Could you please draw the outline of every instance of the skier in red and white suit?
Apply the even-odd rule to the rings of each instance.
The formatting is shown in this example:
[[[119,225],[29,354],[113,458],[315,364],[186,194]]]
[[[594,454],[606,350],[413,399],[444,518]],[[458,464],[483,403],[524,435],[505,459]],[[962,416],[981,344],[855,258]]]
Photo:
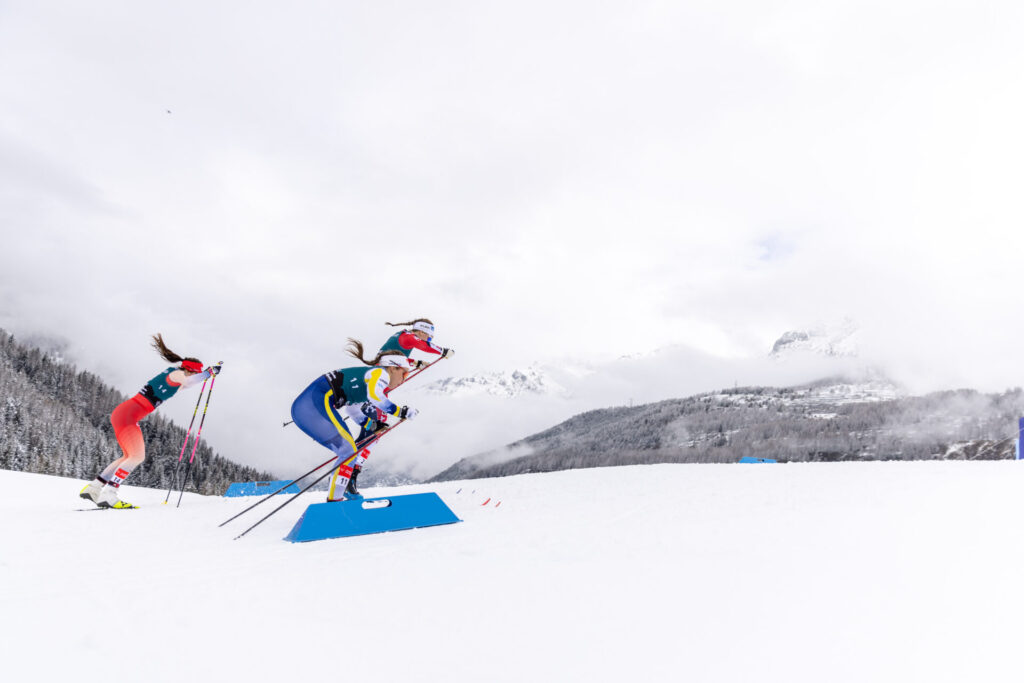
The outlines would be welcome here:
[[[80,497],[92,501],[102,508],[129,509],[137,507],[118,498],[119,485],[145,460],[145,442],[139,422],[176,394],[179,389],[193,386],[219,372],[220,366],[212,366],[204,371],[201,362],[195,358],[179,356],[165,346],[161,334],[153,336],[153,346],[164,359],[173,363],[180,363],[179,367],[170,367],[152,379],[135,395],[116,407],[110,417],[115,437],[124,454],[112,462],[89,484],[81,490]]]
[[[399,327],[412,326],[393,335],[380,347],[380,352],[399,351],[409,358],[413,350],[419,350],[427,353],[440,355],[447,358],[454,355],[454,350],[450,348],[445,348],[433,343],[435,328],[432,322],[424,317],[408,322],[395,324],[391,323],[384,323],[392,327]]]

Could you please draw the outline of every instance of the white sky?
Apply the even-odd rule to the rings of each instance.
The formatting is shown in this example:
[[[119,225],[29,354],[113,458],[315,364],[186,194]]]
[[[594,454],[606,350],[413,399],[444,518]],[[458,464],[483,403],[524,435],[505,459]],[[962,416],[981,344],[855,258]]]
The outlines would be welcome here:
[[[130,392],[160,368],[146,337],[161,330],[174,350],[228,363],[223,392],[237,414],[224,419],[254,441],[271,414],[286,417],[289,402],[317,373],[342,364],[345,336],[377,344],[390,332],[381,323],[427,315],[438,324],[438,342],[459,349],[447,372],[458,375],[569,356],[599,360],[679,343],[721,357],[742,359],[764,354],[780,332],[825,318],[852,317],[862,324],[867,355],[920,390],[950,385],[997,389],[1020,384],[1018,290],[1024,146],[1024,7],[1012,2],[373,2],[178,2],[7,2],[0,11],[0,324],[13,331],[58,334],[71,340],[76,361]],[[249,457],[223,436],[212,445],[235,460]]]

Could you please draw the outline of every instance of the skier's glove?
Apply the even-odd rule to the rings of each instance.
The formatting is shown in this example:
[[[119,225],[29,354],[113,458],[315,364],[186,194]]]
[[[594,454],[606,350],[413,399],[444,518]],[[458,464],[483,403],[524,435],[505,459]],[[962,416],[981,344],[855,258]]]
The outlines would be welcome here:
[[[407,406],[402,406],[399,411],[398,416],[401,419],[413,419],[417,415],[419,411],[417,409]]]
[[[427,364],[425,361],[421,360],[415,360],[414,363],[414,369],[419,370],[426,366]]]
[[[450,358],[454,356],[454,349],[450,348],[442,348],[442,358]]]
[[[361,408],[362,413],[373,421],[378,422],[385,422],[385,413],[370,403],[364,403]]]
[[[207,371],[213,376],[217,376],[223,367],[219,364],[207,367]]]

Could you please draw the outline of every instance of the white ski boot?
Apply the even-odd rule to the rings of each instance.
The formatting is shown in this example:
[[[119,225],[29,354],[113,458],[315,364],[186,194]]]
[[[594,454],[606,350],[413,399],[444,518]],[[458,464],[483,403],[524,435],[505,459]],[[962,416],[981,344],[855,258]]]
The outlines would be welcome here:
[[[117,488],[108,485],[101,491],[97,505],[102,508],[123,509],[133,509],[138,507],[124,501],[119,500],[117,496]]]
[[[94,480],[84,487],[80,492],[80,498],[90,501],[98,505],[101,491],[104,487],[104,483],[97,480]]]

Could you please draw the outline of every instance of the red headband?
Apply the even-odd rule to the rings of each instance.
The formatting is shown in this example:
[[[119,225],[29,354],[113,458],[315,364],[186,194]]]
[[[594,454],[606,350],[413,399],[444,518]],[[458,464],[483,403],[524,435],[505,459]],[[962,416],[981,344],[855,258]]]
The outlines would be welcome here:
[[[184,360],[181,364],[181,369],[190,371],[198,373],[202,372],[203,368],[202,363],[198,361]]]

